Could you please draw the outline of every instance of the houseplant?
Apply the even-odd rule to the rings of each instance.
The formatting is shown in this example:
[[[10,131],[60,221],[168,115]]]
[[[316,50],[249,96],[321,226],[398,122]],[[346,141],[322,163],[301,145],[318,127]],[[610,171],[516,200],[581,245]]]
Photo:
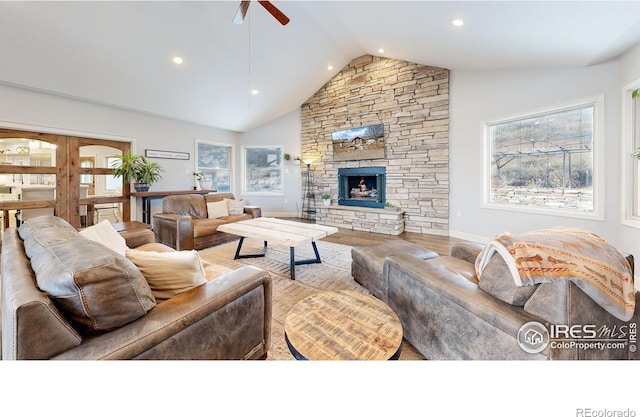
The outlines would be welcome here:
[[[120,155],[115,155],[116,161],[112,166],[113,170],[113,174],[116,178],[121,177],[126,181],[133,183],[136,191],[139,192],[148,191],[150,186],[162,178],[161,174],[165,170],[157,163],[151,162],[145,157],[141,155],[133,155],[128,151]]]
[[[323,194],[322,196],[323,202],[325,206],[330,206],[331,202],[331,194]]]
[[[206,179],[206,174],[203,172],[194,172],[193,174],[196,180],[197,180],[201,190],[210,190],[212,185],[212,181]]]

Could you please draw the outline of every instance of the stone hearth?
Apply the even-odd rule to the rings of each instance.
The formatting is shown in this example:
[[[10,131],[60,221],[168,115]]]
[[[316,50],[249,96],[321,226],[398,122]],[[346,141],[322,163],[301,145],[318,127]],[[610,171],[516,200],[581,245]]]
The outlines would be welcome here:
[[[395,236],[400,234],[405,230],[404,217],[404,211],[396,208],[388,209],[332,205],[330,206],[318,206],[316,209],[316,223],[324,225],[345,228],[350,230],[370,232]]]

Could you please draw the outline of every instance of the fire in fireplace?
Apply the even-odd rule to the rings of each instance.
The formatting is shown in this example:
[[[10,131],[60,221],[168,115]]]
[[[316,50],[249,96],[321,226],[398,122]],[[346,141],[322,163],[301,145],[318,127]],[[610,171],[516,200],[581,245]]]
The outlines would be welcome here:
[[[370,207],[379,208],[383,208],[386,200],[385,190],[386,186],[386,167],[362,167],[360,168],[342,168],[338,169],[338,185],[339,189],[338,200],[338,205]]]

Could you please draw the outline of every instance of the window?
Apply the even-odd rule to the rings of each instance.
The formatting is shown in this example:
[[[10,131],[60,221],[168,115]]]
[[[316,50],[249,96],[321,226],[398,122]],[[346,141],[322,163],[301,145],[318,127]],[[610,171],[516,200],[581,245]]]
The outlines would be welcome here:
[[[632,93],[635,89],[640,88],[640,79],[622,89],[622,94],[623,99],[622,142],[623,153],[622,157],[623,179],[623,199],[625,207],[624,219],[623,220],[624,224],[640,228],[640,161],[634,157],[634,152],[640,148],[640,97],[636,98],[632,98]]]
[[[105,175],[105,191],[116,191],[122,188],[122,184],[123,180],[119,177],[117,178],[112,175]],[[115,157],[106,157],[106,167],[111,168],[116,168],[120,166],[120,159]]]
[[[600,114],[601,98],[592,101],[494,122],[486,124],[485,135],[489,152],[485,162],[486,187],[485,204],[497,208],[543,212],[580,217],[602,217],[601,208],[598,204],[598,185],[603,182],[598,172],[599,142]]]
[[[203,141],[196,141],[196,163],[195,172],[203,172],[207,180],[212,180],[212,188],[220,192],[231,192],[232,178],[231,172],[232,149],[232,145],[226,144],[221,144]]]
[[[280,145],[270,147],[244,147],[244,193],[268,194],[283,195],[283,165],[282,161],[283,149]]]

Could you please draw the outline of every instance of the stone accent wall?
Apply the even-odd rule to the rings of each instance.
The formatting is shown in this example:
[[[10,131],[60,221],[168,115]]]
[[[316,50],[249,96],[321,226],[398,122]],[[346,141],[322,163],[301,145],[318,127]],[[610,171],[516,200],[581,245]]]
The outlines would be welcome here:
[[[448,235],[449,219],[449,70],[402,61],[366,55],[354,60],[303,104],[301,109],[302,119],[301,159],[311,158],[316,197],[329,192],[336,199],[338,194],[337,173],[339,167],[385,166],[387,175],[386,200],[405,212],[404,230],[411,232]],[[385,124],[385,159],[334,162],[331,141],[331,132],[378,123]]]

